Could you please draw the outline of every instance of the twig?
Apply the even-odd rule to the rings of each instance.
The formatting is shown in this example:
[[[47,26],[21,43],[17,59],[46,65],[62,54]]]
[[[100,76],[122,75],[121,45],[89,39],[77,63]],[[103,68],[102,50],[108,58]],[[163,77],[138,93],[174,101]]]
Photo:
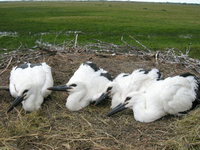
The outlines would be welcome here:
[[[76,48],[77,44],[78,33],[77,35],[76,33],[75,43],[74,44],[74,48]]]
[[[190,51],[191,45],[191,42],[188,48],[186,48],[186,55],[187,57]]]
[[[107,137],[109,136],[113,138],[117,143],[122,144],[122,143],[118,141],[115,137],[110,134],[106,132],[102,131],[104,133],[108,136]]]
[[[98,56],[107,57],[112,57],[116,55],[115,53],[111,54],[108,54],[96,52],[94,53]]]
[[[91,128],[92,128],[92,124],[81,115],[81,118],[86,121]]]
[[[123,40],[123,36],[122,35],[121,40],[124,44],[125,43],[126,46],[129,47],[134,50],[139,51],[138,49],[133,46],[129,45],[128,43]]]
[[[17,51],[21,48],[23,44],[20,42],[20,46],[18,47]]]
[[[39,46],[41,46],[42,40],[42,38],[44,34],[42,33],[41,32],[41,37],[39,42]]]
[[[53,150],[55,149],[51,145],[48,145],[48,144],[43,144],[43,143],[36,143],[36,142],[27,142],[31,144],[40,145],[43,147],[47,146],[47,147],[50,147]],[[49,149],[49,148],[48,149]]]
[[[61,30],[56,36],[54,40],[54,45],[55,47],[55,43],[56,39],[61,32],[62,34]]]
[[[105,124],[105,125],[110,126],[110,125],[101,119],[100,118],[96,118],[99,120]]]
[[[4,73],[6,71],[10,64],[13,58],[14,57],[11,57],[9,62],[6,67],[0,74],[0,75]]]
[[[107,44],[111,44],[103,41],[97,40],[99,39],[91,39],[100,43]]]
[[[20,138],[32,137],[33,135],[33,137],[38,136],[40,136],[40,134],[38,133],[34,134],[29,134],[18,136],[14,136],[7,138],[0,138],[0,141],[15,141]]]
[[[9,86],[0,86],[0,90],[9,90]]]
[[[87,139],[85,138],[75,139],[77,138],[74,138],[70,139],[64,139],[67,141],[90,141],[91,139],[91,138]],[[114,138],[102,137],[95,137],[97,138],[92,138],[93,141],[94,140],[111,140]]]
[[[137,40],[131,36],[128,36],[137,42],[139,44],[146,49],[151,53],[151,50],[147,48],[147,47],[142,44]]]
[[[129,44],[123,40],[123,36],[122,35],[121,40],[124,44],[125,43],[126,46],[130,45]]]
[[[91,140],[90,140],[93,144],[93,146],[94,144],[96,148],[97,147],[101,149],[110,149],[110,148],[103,146],[100,145],[93,141],[91,137]]]
[[[67,43],[66,46],[69,46],[71,42],[72,43],[75,39],[70,40],[72,41],[66,42]]]
[[[156,63],[159,64],[158,58],[159,56],[159,50],[155,55]]]
[[[137,129],[139,133],[140,131],[141,136],[142,135],[144,134],[138,129]]]
[[[155,58],[157,64],[161,63],[182,64],[187,68],[196,70],[199,74],[200,72],[200,61],[196,59],[191,58],[188,56],[191,49],[191,43],[189,46],[186,50],[185,54],[180,51],[180,50],[176,48],[168,49],[170,50],[153,51],[149,50],[149,49],[134,38],[132,36],[128,36],[134,40],[148,51],[140,50],[133,46],[131,46],[125,41],[124,40],[122,36],[121,41],[125,43],[125,45],[117,45],[110,43],[105,42],[95,39],[95,43],[91,43],[84,45],[85,49],[88,51],[82,50],[82,47],[78,46],[77,43],[78,38],[78,34],[76,34],[76,37],[70,41],[64,42],[60,44],[55,45],[55,43],[57,36],[62,32],[59,32],[56,36],[54,40],[54,46],[49,46],[41,43],[42,38],[41,36],[40,42],[40,46],[36,48],[39,48],[46,52],[47,51],[50,55],[54,55],[54,52],[71,53],[80,53],[84,52],[93,53],[100,56],[105,57],[111,57],[117,55],[134,56],[142,57],[145,55],[150,55],[154,54]],[[39,58],[43,56],[40,51],[36,51],[32,49],[28,49],[23,46],[21,42],[20,41],[20,46],[16,49],[6,53],[0,55],[0,69],[4,69],[0,74],[0,75],[4,73],[13,59],[17,59],[18,63],[24,61],[30,61],[34,59]]]

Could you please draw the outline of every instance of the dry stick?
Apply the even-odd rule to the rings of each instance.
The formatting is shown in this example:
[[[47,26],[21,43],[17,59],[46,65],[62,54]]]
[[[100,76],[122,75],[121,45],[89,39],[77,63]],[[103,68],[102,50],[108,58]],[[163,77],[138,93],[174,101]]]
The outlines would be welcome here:
[[[9,90],[9,86],[0,86],[0,90]]]
[[[115,53],[111,54],[107,54],[96,52],[95,51],[95,55],[99,56],[108,57],[112,57],[116,55]]]
[[[97,39],[91,39],[93,40],[103,44],[107,44],[109,45],[111,44],[103,41],[101,41]]]
[[[159,64],[159,63],[158,59],[159,55],[160,52],[158,51],[155,55],[156,63]]]
[[[92,128],[92,124],[86,119],[81,115],[81,118],[86,121],[91,128]]]
[[[195,143],[190,143],[190,145],[199,145],[200,143],[200,142],[193,142]]]
[[[20,41],[20,45],[16,51],[18,51],[23,45]]]
[[[67,139],[66,138],[61,141],[61,142],[68,141],[89,141],[93,142],[90,140],[113,140],[113,138],[103,137],[99,137],[95,138],[88,138],[90,139],[84,138],[79,138],[75,139],[77,138]],[[57,144],[58,145],[60,142]],[[57,137],[57,139],[58,139],[58,138]]]
[[[13,58],[12,56],[11,58],[5,69],[0,73],[0,75],[4,73],[6,71],[10,64]]]
[[[162,57],[159,57],[161,61],[166,61],[164,62],[168,61],[169,63],[184,64],[186,67],[194,69],[199,73],[200,73],[200,67],[199,69],[200,61],[194,59],[189,57],[188,54],[189,54],[189,50],[186,50],[186,54],[184,54],[179,50],[177,48],[178,51],[173,50],[176,48],[172,48],[172,49],[167,50],[169,51],[162,52],[160,56]]]
[[[109,50],[110,52],[112,48],[112,51],[117,51],[116,50],[117,47],[118,49],[118,46],[111,43],[104,42],[99,40],[93,39],[95,41],[99,42],[97,47],[99,47],[105,49],[111,49]],[[99,45],[102,44],[104,45]],[[113,49],[114,47],[114,50]]]
[[[60,143],[67,141],[72,141],[70,142],[75,141],[84,141],[99,140],[113,140],[113,138],[105,137],[101,137],[87,138],[70,138],[66,139],[66,138],[55,137],[55,138],[56,139],[60,141],[56,144],[56,148]],[[53,139],[54,137],[52,138],[53,137],[48,135],[48,138],[46,140],[46,141],[50,139]],[[47,136],[44,135],[44,138],[46,138]]]
[[[47,146],[48,147],[49,147],[53,150],[55,149],[51,146],[51,145],[39,143],[33,142],[27,142],[29,143],[37,145],[41,145],[43,147]]]
[[[0,49],[0,51],[6,51],[4,52],[8,51],[12,51],[14,49]]]
[[[74,48],[76,48],[77,42],[78,34],[76,34],[75,43],[74,44]]]
[[[75,39],[70,40],[72,41],[66,42],[67,43],[66,46],[69,46],[71,42],[72,43]]]
[[[42,40],[42,38],[44,34],[41,34],[41,36],[39,46],[41,46]]]
[[[90,141],[97,147],[101,149],[110,149],[110,148],[102,146],[98,144],[91,139]]]
[[[62,145],[63,146],[68,150],[71,149],[69,143],[65,144],[64,142]]]
[[[54,40],[54,45],[55,47],[55,43],[56,39],[61,32],[62,34],[61,30],[56,36]]]
[[[137,42],[139,44],[146,49],[151,53],[151,50],[149,49],[138,41],[134,38],[132,36],[128,36]]]
[[[130,45],[128,43],[123,40],[123,36],[122,35],[121,40],[124,44],[125,42],[125,45]]]
[[[117,142],[117,143],[122,144],[122,143],[118,141],[115,137],[108,133],[101,130],[101,131],[107,135],[108,136],[109,136]]]
[[[190,51],[191,45],[191,42],[189,46],[186,50],[186,55],[187,57]]]
[[[32,144],[32,146],[36,148],[37,149],[41,149],[35,145]],[[32,149],[33,149],[33,148],[32,147]]]
[[[20,138],[32,137],[32,136],[36,137],[34,136],[39,136],[41,135],[37,133],[35,134],[29,134],[18,136],[14,136],[7,138],[0,138],[0,141],[15,141]]]
[[[129,45],[128,43],[123,40],[123,36],[122,35],[121,40],[123,43],[126,43],[124,44],[134,50],[139,51],[138,49],[137,49],[133,46]]]
[[[99,118],[97,118],[97,119],[105,124],[105,125],[110,126],[110,125],[101,119]]]
[[[62,47],[64,48],[62,48],[64,52],[65,48],[65,42],[64,40],[63,45]]]

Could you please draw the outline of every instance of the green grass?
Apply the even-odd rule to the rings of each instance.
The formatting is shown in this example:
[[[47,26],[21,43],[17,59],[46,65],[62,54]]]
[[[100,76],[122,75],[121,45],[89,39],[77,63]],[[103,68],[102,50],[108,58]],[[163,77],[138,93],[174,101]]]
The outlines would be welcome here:
[[[191,42],[191,57],[200,58],[199,52],[200,48],[200,32],[199,28],[200,24],[200,5],[167,4],[147,3],[115,2],[13,2],[9,3],[0,3],[0,32],[18,32],[18,37],[6,36],[0,37],[0,48],[18,48],[21,42],[29,47],[35,46],[35,41],[40,40],[41,36],[41,33],[49,33],[42,36],[42,41],[45,42],[53,43],[56,36],[59,32],[61,32],[56,39],[56,44],[75,38],[75,33],[67,33],[70,31],[80,31],[78,38],[78,42],[81,43],[93,42],[93,38],[119,45],[123,44],[120,39],[123,35],[125,41],[132,45],[140,47],[140,46],[128,36],[131,35],[151,50],[163,50],[167,48],[178,48],[184,52]]]

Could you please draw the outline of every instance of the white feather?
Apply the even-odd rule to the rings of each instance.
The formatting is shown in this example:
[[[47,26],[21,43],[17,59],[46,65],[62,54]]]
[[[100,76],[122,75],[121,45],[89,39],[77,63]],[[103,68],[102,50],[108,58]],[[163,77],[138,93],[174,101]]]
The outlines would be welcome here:
[[[159,71],[156,69],[149,70],[151,71],[147,73],[144,73],[143,69],[138,69],[129,74],[122,73],[117,76],[113,82],[109,82],[106,86],[104,90],[104,94],[110,86],[112,88],[109,95],[112,99],[111,108],[112,108],[116,107],[119,103],[123,103],[125,98],[126,98],[127,94],[134,91],[140,91],[144,93],[146,92],[146,88],[153,82],[157,80],[158,79],[162,78],[162,76],[160,76]]]
[[[51,91],[47,90],[47,87],[52,86],[53,86],[53,80],[51,71],[51,67],[49,66],[45,63],[41,63],[41,65],[32,67],[29,66],[32,64],[28,63],[27,62],[28,67],[23,69],[24,68],[18,68],[17,66],[13,68],[10,74],[10,82],[9,87],[10,93],[13,97],[17,98],[18,96],[22,96],[24,91],[27,90],[28,90],[24,99],[22,102],[22,103],[24,110],[28,111],[32,111],[36,110],[40,108],[44,98],[51,94]]]
[[[103,91],[105,87],[110,81],[110,80],[100,74],[103,74],[108,72],[106,71],[101,68],[98,68],[100,69],[96,71],[88,65],[86,64],[81,64],[77,71],[74,74],[71,78],[66,85],[69,87],[73,84],[74,84],[78,85],[69,90],[69,95],[67,99],[66,106],[69,109],[73,111],[76,111],[81,109],[85,107],[92,101],[96,101]],[[92,62],[88,62],[86,63],[90,63]]]
[[[130,100],[126,102],[126,107],[129,108],[133,109],[135,119],[138,121],[143,122],[151,122],[156,120],[168,114],[178,115],[181,112],[183,112],[191,109],[193,101],[195,101],[196,97],[196,91],[198,87],[197,81],[194,77],[194,76],[183,77],[179,76],[174,76],[176,77],[171,77],[152,83],[152,84],[146,91],[146,93],[136,92],[134,92],[130,93],[126,96],[131,98]]]

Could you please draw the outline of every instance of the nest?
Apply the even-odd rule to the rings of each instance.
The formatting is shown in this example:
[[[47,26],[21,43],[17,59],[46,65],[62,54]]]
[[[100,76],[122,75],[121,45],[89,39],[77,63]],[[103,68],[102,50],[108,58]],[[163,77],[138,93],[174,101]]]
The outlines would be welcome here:
[[[65,105],[67,94],[63,93],[53,92],[50,97],[44,102],[41,109],[32,113],[24,112],[20,105],[8,115],[6,111],[13,99],[7,90],[0,90],[1,99],[0,112],[0,138],[0,147],[6,149],[29,149],[33,148],[38,149],[180,149],[199,148],[199,142],[199,109],[193,111],[188,115],[181,118],[175,118],[171,116],[167,116],[156,121],[148,124],[136,122],[133,117],[133,112],[129,110],[120,113],[110,118],[104,116],[110,111],[110,101],[105,101],[100,107],[93,107],[92,104],[77,112],[73,112],[66,109]],[[199,72],[199,61],[189,57],[190,48],[187,49],[185,54],[175,48],[162,51],[153,51],[149,49],[132,37],[130,37],[142,46],[144,50],[139,49],[126,43],[122,38],[124,45],[120,46],[94,39],[95,43],[88,43],[80,46],[77,41],[78,34],[73,40],[59,44],[49,46],[41,42],[36,47],[30,48],[26,48],[22,43],[18,49],[10,50],[6,49],[2,50],[4,53],[0,55],[0,85],[0,89],[8,89],[8,85],[9,75],[11,68],[21,63],[28,62],[34,63],[44,61],[48,63],[52,68],[52,72],[54,79],[55,85],[62,84],[69,80],[73,73],[78,67],[82,61],[90,60],[108,71],[114,76],[122,72],[130,72],[135,69],[141,67],[156,67],[166,76],[172,76],[187,71],[191,71],[195,73]]]
[[[129,45],[128,43],[124,41],[122,36],[121,41],[125,44],[123,45],[117,45],[110,43],[104,42],[96,39],[92,39],[97,42],[95,43],[89,43],[82,46],[77,44],[78,33],[75,38],[73,40],[61,43],[62,44],[52,45],[49,46],[44,43],[40,42],[38,43],[39,45],[32,48],[25,48],[21,42],[21,44],[19,48],[15,50],[7,49],[3,49],[4,53],[0,55],[0,69],[5,68],[7,68],[11,61],[14,59],[18,62],[16,63],[21,63],[25,61],[30,61],[41,57],[45,57],[46,54],[51,55],[55,55],[57,52],[69,54],[70,53],[86,53],[90,54],[92,53],[106,57],[111,57],[117,55],[135,56],[142,57],[151,56],[149,57],[154,57],[156,61],[158,64],[163,62],[173,64],[180,64],[185,66],[186,68],[193,69],[197,72],[200,73],[200,61],[189,57],[190,47],[190,46],[187,48],[185,54],[180,51],[179,49],[175,48],[170,48],[172,49],[154,51],[149,49],[137,40],[131,36],[128,36],[132,39],[139,44],[145,49],[141,50],[134,46]]]

